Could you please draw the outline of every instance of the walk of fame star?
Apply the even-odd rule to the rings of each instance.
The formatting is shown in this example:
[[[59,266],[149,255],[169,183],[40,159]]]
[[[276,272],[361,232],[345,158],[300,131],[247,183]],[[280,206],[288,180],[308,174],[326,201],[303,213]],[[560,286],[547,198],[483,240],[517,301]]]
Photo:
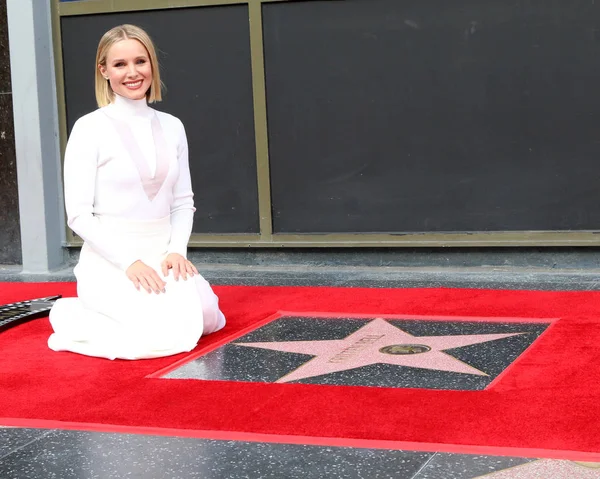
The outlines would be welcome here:
[[[559,460],[542,459],[522,465],[478,476],[472,479],[528,479],[541,478],[564,479],[600,479],[600,470],[583,466],[571,461]]]
[[[61,298],[61,295],[33,299],[4,305],[0,305],[0,332],[9,328],[30,320],[46,316],[57,299]]]
[[[380,363],[408,367],[451,372],[482,376],[488,376],[485,372],[475,368],[451,356],[446,350],[507,338],[526,333],[483,334],[435,336],[414,336],[380,318],[371,321],[344,339],[329,340],[233,343],[239,346],[266,349],[290,353],[298,353],[312,355],[312,359],[288,374],[275,381],[281,383],[289,382]]]
[[[413,317],[405,315],[380,317],[367,315],[347,315],[343,313],[306,313],[286,311],[271,318],[240,336],[194,357],[161,377],[168,378],[276,383],[288,383],[399,388],[419,388],[445,390],[483,390],[491,386],[546,330],[553,321],[523,318]]]

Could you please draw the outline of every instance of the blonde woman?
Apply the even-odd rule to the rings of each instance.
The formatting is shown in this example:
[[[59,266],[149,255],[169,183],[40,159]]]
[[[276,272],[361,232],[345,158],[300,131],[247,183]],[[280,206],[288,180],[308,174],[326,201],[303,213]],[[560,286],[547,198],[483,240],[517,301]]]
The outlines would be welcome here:
[[[225,325],[225,318],[218,306],[218,299],[207,282],[185,256],[195,211],[189,169],[186,133],[180,120],[171,115],[154,110],[147,104],[161,100],[161,83],[154,45],[145,31],[133,25],[120,25],[104,34],[97,48],[95,86],[98,109],[80,118],[74,125],[66,149],[64,165],[65,199],[69,227],[85,241],[75,271],[78,298],[67,298],[57,301],[49,316],[54,331],[48,342],[50,349],[106,358],[136,359],[159,357],[189,351],[195,347],[201,335],[217,331]]]

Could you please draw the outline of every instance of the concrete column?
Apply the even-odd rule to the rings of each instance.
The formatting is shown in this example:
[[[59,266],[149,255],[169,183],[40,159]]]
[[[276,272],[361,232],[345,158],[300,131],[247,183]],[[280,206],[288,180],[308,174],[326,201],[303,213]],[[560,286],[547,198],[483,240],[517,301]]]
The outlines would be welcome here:
[[[59,139],[59,129],[52,34],[52,17],[51,0],[7,0],[8,23],[13,102],[21,235],[23,273],[42,274],[58,268],[64,263],[65,253],[63,248],[64,232],[64,218]]]

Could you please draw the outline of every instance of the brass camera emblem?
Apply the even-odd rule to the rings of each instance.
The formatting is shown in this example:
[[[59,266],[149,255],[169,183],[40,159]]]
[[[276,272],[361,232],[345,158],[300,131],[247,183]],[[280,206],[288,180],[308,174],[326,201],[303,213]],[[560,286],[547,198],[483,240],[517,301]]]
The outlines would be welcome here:
[[[431,350],[431,348],[425,345],[415,344],[399,344],[397,345],[391,345],[383,347],[379,350],[381,353],[395,355],[403,355],[418,354],[427,352]]]

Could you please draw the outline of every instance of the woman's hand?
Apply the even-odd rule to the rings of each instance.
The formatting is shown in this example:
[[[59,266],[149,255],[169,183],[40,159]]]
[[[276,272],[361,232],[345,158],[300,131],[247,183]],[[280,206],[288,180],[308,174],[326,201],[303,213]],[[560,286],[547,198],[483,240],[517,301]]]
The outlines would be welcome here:
[[[157,294],[165,291],[166,282],[162,280],[156,271],[141,261],[139,260],[127,268],[126,273],[127,277],[131,280],[138,291],[140,290],[140,286],[144,288],[149,293],[155,292]]]
[[[191,262],[181,255],[177,253],[170,253],[161,264],[163,274],[166,278],[169,269],[173,270],[174,279],[178,282],[180,275],[186,281],[188,276],[192,277],[199,272]]]

